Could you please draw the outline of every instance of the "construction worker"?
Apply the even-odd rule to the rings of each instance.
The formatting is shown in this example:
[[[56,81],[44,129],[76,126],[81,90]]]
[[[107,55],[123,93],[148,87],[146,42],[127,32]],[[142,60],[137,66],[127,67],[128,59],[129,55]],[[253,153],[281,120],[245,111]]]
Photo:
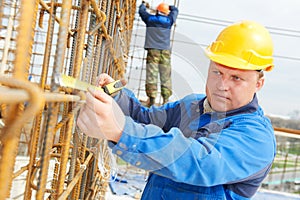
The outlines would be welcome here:
[[[142,199],[146,200],[159,199],[251,199],[270,170],[276,151],[276,142],[271,122],[265,115],[258,103],[258,98],[256,94],[264,85],[264,71],[270,71],[273,67],[273,44],[269,33],[265,27],[253,21],[242,21],[228,26],[222,31],[214,42],[206,48],[206,54],[210,60],[206,85],[206,95],[200,94],[191,94],[177,101],[168,103],[160,107],[145,108],[140,104],[131,91],[125,88],[113,98],[100,91],[90,91],[87,95],[86,103],[82,109],[77,122],[82,131],[92,137],[108,139],[113,152],[127,162],[137,167],[150,171],[148,181],[143,192]],[[102,86],[114,80],[106,74],[101,74],[98,83]]]
[[[174,6],[170,6],[165,3],[160,3],[157,7],[156,14],[154,15],[148,13],[146,7],[149,7],[149,4],[143,1],[139,8],[139,15],[146,25],[146,35],[144,47],[147,51],[146,72],[146,81],[145,85],[146,93],[148,97],[148,105],[149,107],[155,103],[155,99],[157,95],[158,75],[160,78],[161,91],[161,95],[163,98],[163,104],[167,102],[172,93],[171,68],[170,36],[171,32],[171,28],[173,24],[174,24],[178,14],[178,9]]]

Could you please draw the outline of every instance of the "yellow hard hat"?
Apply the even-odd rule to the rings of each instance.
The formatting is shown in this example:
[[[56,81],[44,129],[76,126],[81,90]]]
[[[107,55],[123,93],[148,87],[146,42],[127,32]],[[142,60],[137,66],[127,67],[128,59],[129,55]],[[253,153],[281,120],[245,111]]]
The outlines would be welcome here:
[[[246,70],[261,70],[270,71],[274,68],[273,59],[273,43],[270,35],[267,29],[262,25],[252,21],[242,21],[228,26],[219,34],[215,42],[208,46],[205,51],[207,56],[213,61],[224,65],[229,67]]]
[[[161,3],[157,6],[157,10],[167,15],[168,15],[170,11],[169,10],[169,5],[166,3]]]

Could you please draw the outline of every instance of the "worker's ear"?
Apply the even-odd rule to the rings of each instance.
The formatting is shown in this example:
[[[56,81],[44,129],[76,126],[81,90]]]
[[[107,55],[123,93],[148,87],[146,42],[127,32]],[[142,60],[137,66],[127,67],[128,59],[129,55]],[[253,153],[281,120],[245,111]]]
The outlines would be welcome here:
[[[258,79],[256,85],[256,92],[260,90],[263,86],[264,85],[265,77],[262,77]]]

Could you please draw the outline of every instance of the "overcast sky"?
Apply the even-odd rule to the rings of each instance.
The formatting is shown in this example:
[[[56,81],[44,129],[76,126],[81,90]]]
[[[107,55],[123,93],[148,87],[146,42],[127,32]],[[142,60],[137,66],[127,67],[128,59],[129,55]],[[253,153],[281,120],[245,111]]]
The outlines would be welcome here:
[[[194,87],[197,81],[190,78],[195,75],[189,64],[192,68],[199,67],[199,59],[194,58],[198,48],[203,48],[214,40],[222,29],[230,23],[246,19],[249,20],[254,20],[262,24],[268,28],[273,39],[274,45],[274,59],[275,67],[273,71],[266,73],[266,82],[264,88],[258,93],[260,102],[262,106],[267,114],[284,115],[289,115],[297,110],[300,111],[300,12],[300,0],[259,0],[211,0],[207,1],[197,0],[176,0],[179,5],[179,14],[175,30],[174,54],[172,57],[172,65],[175,70],[175,75],[184,76],[191,87]],[[203,86],[206,79],[200,79],[199,84],[199,92],[203,92]],[[149,1],[152,7],[155,7],[162,1],[154,0]],[[165,0],[165,3],[174,4],[174,0]],[[182,41],[190,41],[189,46]],[[198,43],[197,47],[191,43]],[[190,54],[194,55],[191,59]],[[193,91],[198,90],[193,88]],[[181,70],[184,68],[188,70]]]

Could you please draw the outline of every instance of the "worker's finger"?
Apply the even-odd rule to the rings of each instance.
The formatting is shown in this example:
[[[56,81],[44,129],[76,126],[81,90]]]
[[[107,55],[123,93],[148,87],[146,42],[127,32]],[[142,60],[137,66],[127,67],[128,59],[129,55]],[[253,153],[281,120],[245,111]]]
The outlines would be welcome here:
[[[88,91],[86,97],[86,105],[87,107],[98,115],[103,117],[107,117],[107,116],[110,112],[112,108],[112,101],[113,101],[111,97],[102,91],[88,89]]]
[[[83,117],[79,117],[77,120],[77,125],[79,128],[83,133],[87,133],[88,131],[87,125],[86,124],[83,119]]]
[[[85,133],[87,132],[88,128],[87,123],[89,120],[89,115],[86,113],[88,112],[87,109],[88,109],[86,105],[84,105],[80,110],[79,116],[78,116],[77,120],[77,124],[81,131]]]
[[[101,102],[101,100],[97,99],[94,95],[93,93],[89,92],[87,92],[86,97],[86,102],[85,106],[89,108],[89,109],[94,111],[96,113],[100,113],[102,112],[100,111],[105,109],[105,103]]]
[[[109,103],[113,100],[112,99],[109,95],[102,91],[93,89],[94,88],[88,88],[88,92],[93,96],[100,101],[104,103]]]
[[[107,74],[105,73],[103,73],[99,75],[96,80],[97,86],[101,86],[102,87],[110,83],[115,81],[114,79]]]
[[[84,123],[89,122],[91,117],[94,117],[95,113],[86,103],[80,110],[79,116],[80,120]]]
[[[103,120],[102,116],[98,114],[86,104],[85,107],[84,105],[80,111],[80,112],[79,116],[77,120],[77,124],[81,131],[91,137],[100,138],[104,138],[104,134],[103,136],[102,131],[103,124],[105,120]]]

